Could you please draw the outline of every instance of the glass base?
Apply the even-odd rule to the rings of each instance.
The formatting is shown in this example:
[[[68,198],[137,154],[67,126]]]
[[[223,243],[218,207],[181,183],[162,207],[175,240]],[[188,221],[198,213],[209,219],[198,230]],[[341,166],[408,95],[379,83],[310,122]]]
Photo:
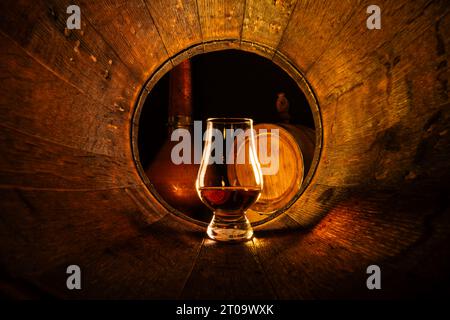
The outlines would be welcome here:
[[[250,240],[253,236],[253,230],[249,221],[245,215],[243,215],[236,219],[225,219],[216,214],[214,214],[213,218],[208,226],[207,231],[207,235],[212,239],[217,241],[228,242],[240,242]]]

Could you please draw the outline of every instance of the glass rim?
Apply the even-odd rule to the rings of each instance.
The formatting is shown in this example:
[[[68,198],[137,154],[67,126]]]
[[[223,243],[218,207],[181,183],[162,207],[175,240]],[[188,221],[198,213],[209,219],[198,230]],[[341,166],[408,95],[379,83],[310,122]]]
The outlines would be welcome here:
[[[216,117],[214,118],[207,118],[206,122],[209,123],[229,124],[237,124],[242,123],[253,124],[253,119],[249,118],[236,118]]]

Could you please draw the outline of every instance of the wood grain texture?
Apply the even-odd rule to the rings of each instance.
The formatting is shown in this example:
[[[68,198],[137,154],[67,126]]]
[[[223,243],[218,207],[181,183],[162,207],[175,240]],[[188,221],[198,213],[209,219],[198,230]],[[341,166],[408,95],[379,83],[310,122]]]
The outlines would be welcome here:
[[[0,162],[0,188],[7,188],[64,189],[78,189],[89,190],[115,188],[136,185],[136,175],[126,160],[104,155],[95,154],[46,140],[0,125],[0,142],[4,149]]]
[[[254,239],[262,264],[281,299],[348,298],[389,298],[414,297],[426,292],[436,297],[448,290],[449,280],[444,270],[449,266],[449,259],[439,262],[438,256],[447,256],[449,232],[448,217],[448,193],[443,193],[434,197],[420,197],[411,190],[394,194],[390,193],[380,194],[367,190],[357,190],[338,202],[328,211],[326,216],[311,230],[300,229],[282,232],[268,232]],[[383,272],[382,291],[368,291],[365,285],[367,265],[378,264]],[[424,272],[417,261],[411,261],[418,257],[430,272]],[[397,204],[392,206],[392,199],[397,199]],[[410,215],[414,215],[413,222]]]
[[[400,23],[391,27],[398,28],[389,42],[380,34],[374,36],[380,38],[372,43],[355,35],[350,36],[354,42],[344,44],[350,49],[344,56],[360,57],[359,64],[341,63],[342,68],[352,67],[334,76],[336,68],[331,71],[325,71],[323,66],[335,63],[340,59],[337,54],[333,57],[326,51],[321,58],[329,55],[329,60],[316,63],[307,74],[309,81],[314,84],[315,75],[329,74],[326,85],[322,87],[322,83],[316,83],[315,87],[321,108],[324,131],[324,147],[313,186],[302,196],[305,200],[297,202],[288,213],[296,219],[306,221],[322,209],[327,209],[327,204],[311,202],[312,198],[318,198],[321,194],[314,194],[315,184],[328,185],[332,189],[369,183],[373,188],[388,189],[392,187],[415,182],[416,177],[431,177],[430,168],[425,166],[423,160],[417,161],[417,153],[421,159],[422,150],[427,149],[428,156],[445,152],[447,141],[445,136],[438,136],[440,132],[445,132],[448,97],[445,80],[447,73],[444,41],[438,40],[448,38],[441,29],[436,27],[448,23],[448,15],[439,2],[428,4],[416,4],[416,8],[401,7],[396,11],[397,16],[409,15],[410,24]],[[368,48],[370,54],[359,50],[351,50],[350,46],[356,41],[367,41],[356,46]],[[430,142],[439,146],[434,152],[423,146]],[[428,132],[430,121],[439,122],[432,124],[437,127]],[[430,23],[431,15],[437,16],[437,23]],[[411,32],[411,27],[422,31],[417,33]],[[439,172],[449,170],[439,166]],[[439,183],[441,179],[436,174],[435,179]],[[390,23],[387,16],[385,24]],[[382,31],[390,34],[391,30]],[[310,207],[303,204],[312,203]],[[360,24],[365,21],[361,17]],[[355,26],[347,28],[355,30]],[[316,68],[322,69],[316,73]],[[337,49],[340,42],[336,42]]]
[[[72,190],[35,190],[1,189],[2,197],[2,222],[1,226],[2,248],[2,266],[12,274],[17,274],[21,273],[29,275],[41,273],[59,263],[68,262],[67,257],[72,256],[74,262],[76,256],[81,257],[89,252],[95,254],[114,239],[119,242],[136,234],[135,228],[139,225],[135,220],[138,210],[131,199],[121,189],[80,191]],[[108,203],[113,199],[114,205]]]
[[[306,72],[327,49],[330,44],[340,32],[342,28],[348,24],[356,25],[358,23],[354,21],[354,15],[359,12],[364,15],[366,6],[357,1],[297,1],[295,8],[280,40],[277,49],[295,62],[302,72]]]
[[[380,68],[390,64],[391,68],[396,57],[401,60],[400,52],[404,51],[408,52],[407,46],[413,43],[428,29],[435,26],[430,20],[444,17],[448,9],[445,2],[416,1],[402,5],[386,3],[383,7],[383,15],[384,27],[378,32],[373,32],[365,27],[366,14],[364,5],[357,11],[357,15],[335,36],[332,43],[320,58],[315,61],[314,65],[310,67],[306,74],[311,83],[317,87],[321,85],[325,74],[328,81],[324,85],[332,91],[327,93],[328,100],[350,90]],[[426,51],[433,52],[435,47],[428,47]],[[347,69],[350,64],[356,66],[351,70]],[[355,48],[364,48],[364,50],[355,50]],[[346,39],[352,39],[352,41],[343,41]],[[333,68],[326,68],[334,64]],[[320,74],[320,79],[315,76]],[[346,85],[338,85],[341,83]]]
[[[149,226],[143,227],[139,234],[124,241],[118,241],[104,249],[103,253],[89,257],[82,257],[80,263],[87,272],[86,277],[94,280],[87,283],[82,297],[102,298],[145,299],[174,299],[181,294],[186,278],[193,266],[201,246],[203,236],[203,232],[191,227],[186,227],[185,223],[178,221],[172,217],[167,217]],[[57,272],[50,272],[44,276],[53,277]],[[60,290],[67,295],[67,291],[62,285]],[[127,270],[125,275],[117,270]],[[71,298],[79,294],[74,293]]]
[[[123,190],[111,190],[91,192],[48,192],[1,190],[2,197],[9,200],[2,204],[8,214],[2,217],[1,231],[2,244],[9,247],[2,251],[1,264],[7,268],[3,271],[13,278],[21,277],[44,293],[64,298],[89,297],[159,297],[170,296],[181,290],[182,282],[190,267],[189,263],[193,263],[203,235],[192,231],[172,218],[159,222],[153,228],[148,222],[141,219],[140,209]],[[68,292],[65,283],[67,266],[76,262],[83,269],[83,291]],[[117,273],[118,269],[127,270],[128,276]],[[164,277],[169,269],[172,277]],[[187,254],[192,249],[192,255]]]
[[[287,25],[292,12],[294,10],[297,0],[266,0],[262,1],[246,0],[245,15],[243,23],[242,35],[241,39],[246,41],[260,43],[272,48],[276,48]]]
[[[130,109],[130,100],[138,93],[137,76],[131,73],[111,46],[104,41],[103,37],[94,30],[88,20],[82,20],[82,28],[69,33],[65,32],[67,15],[66,8],[70,3],[66,1],[51,1],[47,2],[41,1],[3,1],[0,8],[6,18],[1,20],[0,30],[22,47],[35,59],[60,77],[63,81],[71,84],[95,101],[126,109]],[[22,16],[23,12],[31,13]],[[124,87],[122,83],[128,83]]]
[[[84,150],[92,153],[112,156],[123,159],[128,154],[124,144],[127,138],[125,135],[128,129],[128,114],[130,108],[119,104],[110,104],[106,101],[93,100],[85,95],[78,87],[67,82],[32,57],[9,38],[0,33],[0,38],[4,46],[1,52],[0,68],[3,80],[0,116],[2,126],[18,131],[24,134],[43,139],[71,148]]]

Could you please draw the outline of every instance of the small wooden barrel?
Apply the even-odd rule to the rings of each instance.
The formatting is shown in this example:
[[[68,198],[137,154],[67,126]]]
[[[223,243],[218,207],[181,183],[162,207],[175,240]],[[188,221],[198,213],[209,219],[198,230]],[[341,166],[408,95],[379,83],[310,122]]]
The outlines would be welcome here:
[[[311,166],[314,155],[315,147],[316,134],[314,129],[300,125],[288,124],[280,124],[280,126],[287,130],[293,137],[299,146],[303,156],[304,166],[304,176],[305,178]]]
[[[278,167],[278,171],[274,174],[263,174],[264,184],[262,193],[259,199],[247,213],[248,218],[253,222],[261,220],[273,213],[284,208],[298,193],[301,188],[303,180],[306,176],[311,165],[314,153],[315,145],[315,131],[305,126],[289,124],[272,124],[262,123],[254,126],[256,133],[256,144],[259,152],[259,141],[264,135],[268,138],[267,143],[270,157],[271,136],[275,134],[274,129],[278,129],[279,138]],[[269,167],[272,164],[261,164],[262,169]],[[265,132],[260,130],[265,128]],[[239,171],[235,173],[239,176]]]

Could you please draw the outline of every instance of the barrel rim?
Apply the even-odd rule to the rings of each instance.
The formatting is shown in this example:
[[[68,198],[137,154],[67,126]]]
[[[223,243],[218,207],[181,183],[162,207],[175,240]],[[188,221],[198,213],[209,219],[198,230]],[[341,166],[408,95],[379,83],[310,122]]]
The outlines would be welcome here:
[[[151,194],[164,208],[166,212],[174,215],[186,221],[198,226],[207,227],[208,223],[194,219],[174,208],[163,199],[158,193],[156,189],[147,176],[140,162],[138,143],[138,137],[139,121],[142,109],[147,96],[161,78],[175,66],[185,60],[197,55],[216,51],[235,50],[240,50],[246,52],[253,53],[268,59],[283,70],[294,80],[305,95],[313,116],[316,134],[316,146],[311,166],[299,192],[283,209],[269,215],[267,218],[251,223],[253,227],[260,226],[274,220],[289,209],[301,196],[309,186],[316,172],[320,158],[322,150],[323,131],[322,126],[322,117],[317,98],[311,86],[300,69],[286,56],[276,49],[260,43],[238,39],[219,39],[192,45],[182,50],[165,60],[150,76],[143,84],[135,104],[131,119],[130,133],[131,147],[133,159],[138,174]],[[150,195],[148,201],[152,200]]]

